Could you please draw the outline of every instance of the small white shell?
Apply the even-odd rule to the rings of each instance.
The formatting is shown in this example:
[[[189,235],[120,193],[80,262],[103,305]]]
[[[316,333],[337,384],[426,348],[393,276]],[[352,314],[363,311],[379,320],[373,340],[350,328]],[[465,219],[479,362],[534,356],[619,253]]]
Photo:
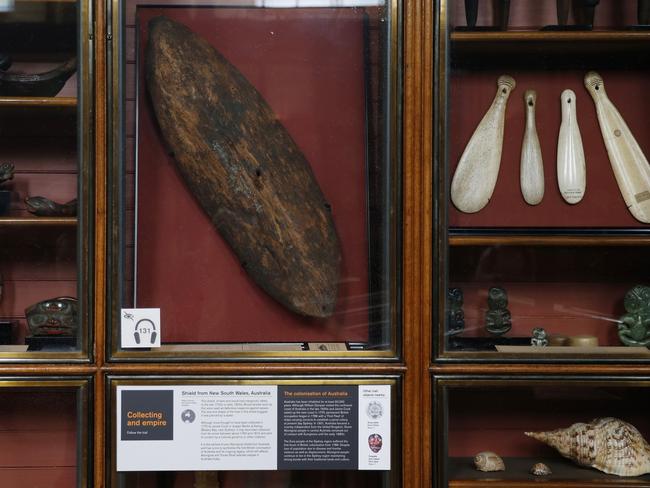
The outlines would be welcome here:
[[[474,458],[474,463],[477,470],[485,472],[500,471],[505,471],[505,466],[503,460],[496,453],[488,451],[484,451],[477,454]]]
[[[542,463],[536,463],[531,467],[530,472],[532,474],[536,476],[544,476],[552,474],[551,470],[546,464]]]

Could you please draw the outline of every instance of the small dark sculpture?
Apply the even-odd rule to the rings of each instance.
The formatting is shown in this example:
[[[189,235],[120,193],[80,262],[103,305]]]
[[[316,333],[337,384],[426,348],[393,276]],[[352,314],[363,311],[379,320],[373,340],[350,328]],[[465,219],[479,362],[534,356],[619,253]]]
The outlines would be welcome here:
[[[55,217],[72,217],[77,215],[77,200],[76,198],[64,204],[57,203],[44,197],[37,196],[35,197],[29,197],[24,200],[28,211],[33,214],[38,216]]]
[[[0,165],[0,184],[13,179],[15,169],[14,164],[10,163],[4,163]]]
[[[650,343],[650,287],[647,286],[637,285],[626,293],[624,300],[624,306],[627,313],[621,317],[618,326],[618,331],[619,337],[622,343],[628,346],[648,346]]]
[[[69,297],[59,297],[42,301],[28,307],[25,311],[28,327],[33,336],[73,336],[77,330],[78,324],[77,318],[78,314],[78,310],[77,299]]]
[[[0,215],[4,215],[9,209],[12,197],[13,192],[6,190],[0,190]],[[11,163],[0,164],[0,184],[13,179],[14,173],[14,165]]]
[[[486,328],[488,332],[494,335],[501,335],[506,333],[512,328],[511,317],[511,312],[507,309],[508,301],[505,289],[497,287],[491,287],[488,293],[488,305],[489,309],[486,313],[485,319],[486,321]]]
[[[36,74],[14,73],[10,73],[0,68],[0,96],[16,96],[20,97],[25,96],[53,97],[61,90],[66,82],[76,70],[76,58],[73,58],[68,61],[48,72]]]
[[[546,331],[540,327],[535,327],[532,332],[531,345],[534,347],[543,347],[548,346],[548,342],[547,335]]]
[[[0,52],[0,70],[8,70],[12,63],[12,61],[8,54]]]
[[[465,325],[464,318],[464,312],[462,308],[463,304],[463,291],[459,288],[449,288],[447,295],[447,334],[451,336],[456,335],[463,331]]]
[[[558,25],[545,26],[542,30],[549,30],[558,31],[569,30],[573,31],[578,30],[590,30],[593,28],[595,9],[600,0],[556,0]],[[576,21],[576,25],[568,25],[568,18],[571,5],[573,6],[574,17]]]

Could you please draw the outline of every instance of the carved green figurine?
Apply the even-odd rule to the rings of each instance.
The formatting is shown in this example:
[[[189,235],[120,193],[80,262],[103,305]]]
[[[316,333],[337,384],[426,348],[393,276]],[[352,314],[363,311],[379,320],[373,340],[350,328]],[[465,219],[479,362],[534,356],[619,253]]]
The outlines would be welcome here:
[[[621,317],[618,326],[618,331],[619,337],[622,343],[628,346],[648,346],[650,343],[650,287],[641,285],[637,285],[626,293],[624,300],[624,307],[627,313]]]
[[[501,335],[506,333],[510,330],[512,325],[510,312],[507,308],[508,302],[507,295],[505,289],[497,287],[491,287],[488,293],[488,305],[489,309],[486,313],[485,319],[488,332],[494,335]]]

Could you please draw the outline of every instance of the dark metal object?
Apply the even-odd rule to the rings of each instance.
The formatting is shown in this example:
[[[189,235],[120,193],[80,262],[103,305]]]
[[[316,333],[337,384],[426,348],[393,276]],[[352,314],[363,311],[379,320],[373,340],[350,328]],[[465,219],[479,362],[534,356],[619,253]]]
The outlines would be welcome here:
[[[32,336],[73,336],[76,332],[78,325],[78,310],[77,299],[69,297],[58,297],[39,302],[25,309],[25,315],[27,320],[27,324]]]
[[[638,24],[642,25],[650,25],[650,0],[638,0],[637,7]]]
[[[510,9],[510,0],[500,0],[497,10],[497,24],[501,30],[506,30],[508,29]]]
[[[0,96],[32,96],[51,97],[56,95],[76,70],[76,58],[73,58],[54,69],[44,73],[36,74],[12,73],[0,70]]]
[[[449,288],[447,296],[447,335],[450,336],[456,335],[463,331],[465,326],[464,317],[464,312],[462,308],[463,304],[463,291],[459,288]]]
[[[248,80],[215,49],[185,26],[163,16],[149,21],[146,55],[147,87],[161,132],[188,187],[219,232],[229,244],[250,276],[271,296],[291,310],[304,316],[327,317],[333,313],[337,294],[341,253],[330,210],[307,161],[266,102]]]
[[[488,305],[489,309],[486,313],[485,319],[486,323],[485,327],[490,334],[497,335],[501,335],[507,333],[512,327],[510,311],[507,309],[508,301],[505,289],[497,287],[491,287],[488,293]]]
[[[624,299],[624,307],[627,313],[621,317],[618,326],[618,331],[619,337],[622,343],[628,346],[646,346],[650,345],[650,287],[641,285],[637,285],[627,292]]]
[[[6,70],[11,66],[12,62],[12,61],[9,55],[5,53],[0,53],[0,70]]]
[[[6,190],[0,190],[0,215],[4,215],[9,211],[12,198],[14,192]],[[0,164],[0,184],[1,184],[14,178],[14,165],[11,163]],[[0,299],[1,297],[1,279],[0,277]]]
[[[467,24],[467,28],[475,28],[476,26],[478,11],[478,0],[465,0],[465,12]]]
[[[57,217],[69,217],[77,215],[77,200],[76,198],[66,203],[61,204],[40,196],[29,197],[24,200],[28,211],[33,214],[38,216]]]

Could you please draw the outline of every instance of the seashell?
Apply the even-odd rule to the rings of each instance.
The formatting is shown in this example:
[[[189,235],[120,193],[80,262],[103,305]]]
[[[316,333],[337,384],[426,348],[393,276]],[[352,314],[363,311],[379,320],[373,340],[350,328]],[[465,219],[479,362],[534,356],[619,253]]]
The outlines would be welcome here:
[[[474,458],[474,463],[477,470],[486,472],[499,471],[505,471],[505,466],[503,461],[500,456],[493,452],[489,451],[485,451],[477,454]]]
[[[606,473],[621,476],[639,476],[650,472],[650,446],[635,427],[628,423],[614,417],[596,419],[589,423],[576,423],[567,428],[544,432],[526,432],[525,434],[538,440],[558,450],[561,455],[583,466],[592,467]]]
[[[536,463],[531,467],[530,472],[532,474],[536,476],[544,476],[552,474],[551,470],[546,464],[542,463]]]

